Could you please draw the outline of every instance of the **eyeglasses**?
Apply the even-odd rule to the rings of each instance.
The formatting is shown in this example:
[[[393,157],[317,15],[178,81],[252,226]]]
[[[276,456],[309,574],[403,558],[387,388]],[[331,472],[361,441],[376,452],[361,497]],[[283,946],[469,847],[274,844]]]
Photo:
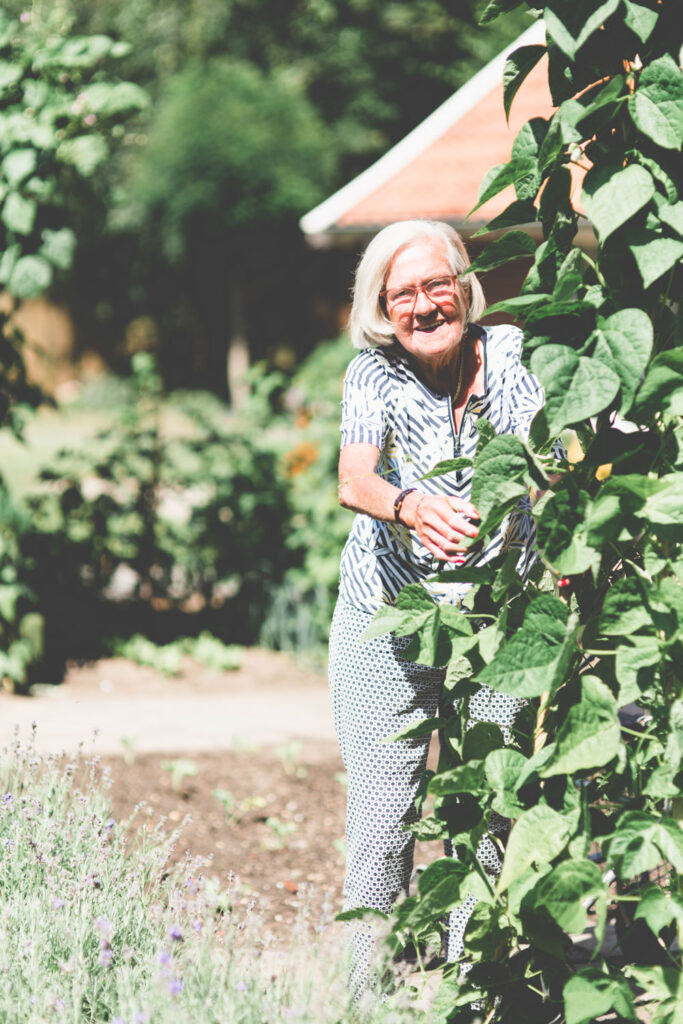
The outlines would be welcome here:
[[[380,297],[384,299],[388,310],[395,310],[403,314],[412,311],[419,293],[423,292],[429,299],[436,303],[451,301],[455,296],[457,275],[448,275],[434,278],[416,285],[407,285],[400,288],[383,289],[380,293]]]

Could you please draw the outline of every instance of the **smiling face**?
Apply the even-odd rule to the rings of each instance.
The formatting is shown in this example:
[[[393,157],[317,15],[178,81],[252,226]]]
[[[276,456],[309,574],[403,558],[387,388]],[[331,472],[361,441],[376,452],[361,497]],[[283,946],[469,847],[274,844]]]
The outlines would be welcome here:
[[[421,290],[417,293],[413,307],[406,309],[387,307],[387,315],[394,326],[396,338],[404,349],[412,355],[431,377],[436,373],[447,373],[449,367],[457,364],[459,346],[462,339],[466,320],[466,310],[462,287],[456,284],[455,295],[445,300],[435,300]],[[438,239],[426,237],[414,241],[398,250],[390,264],[384,288],[390,291],[408,286],[417,286],[433,279],[447,277],[453,274],[448,258],[445,243]]]

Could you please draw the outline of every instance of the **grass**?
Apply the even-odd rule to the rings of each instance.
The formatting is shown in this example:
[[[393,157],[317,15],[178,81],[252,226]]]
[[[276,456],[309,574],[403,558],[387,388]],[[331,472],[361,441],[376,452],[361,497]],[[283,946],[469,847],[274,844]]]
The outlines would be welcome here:
[[[107,795],[109,781],[96,761],[81,757],[37,756],[34,746],[15,743],[0,754],[0,1020],[21,1024],[108,1022],[114,1024],[257,1024],[294,1020],[304,1024],[370,1024],[410,1024],[423,1015],[410,988],[401,989],[385,1005],[372,1001],[367,1009],[353,1009],[349,1000],[342,928],[332,922],[333,907],[313,921],[304,897],[290,947],[284,950],[269,937],[262,909],[241,907],[238,880],[213,878],[208,863],[189,860],[171,868],[168,861],[178,834],[165,834],[163,822],[151,827],[139,810],[126,822],[111,819]]]

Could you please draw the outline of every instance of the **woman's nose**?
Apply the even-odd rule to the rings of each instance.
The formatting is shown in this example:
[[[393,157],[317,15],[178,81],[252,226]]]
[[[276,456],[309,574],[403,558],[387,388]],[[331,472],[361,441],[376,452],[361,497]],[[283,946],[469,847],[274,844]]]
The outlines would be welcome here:
[[[423,315],[432,311],[435,305],[434,301],[430,298],[422,287],[419,287],[417,292],[413,309],[413,314]]]

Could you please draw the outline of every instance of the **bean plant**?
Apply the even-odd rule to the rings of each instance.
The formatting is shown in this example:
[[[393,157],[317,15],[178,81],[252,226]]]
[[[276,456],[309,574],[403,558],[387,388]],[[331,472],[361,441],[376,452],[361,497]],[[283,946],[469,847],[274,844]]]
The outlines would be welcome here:
[[[509,161],[486,174],[476,208],[512,184],[516,198],[486,228],[502,232],[473,265],[481,271],[525,254],[534,261],[519,295],[494,307],[524,321],[524,360],[545,387],[546,405],[533,422],[529,439],[499,435],[481,421],[471,497],[481,516],[479,540],[491,534],[530,489],[544,494],[534,507],[539,558],[527,583],[517,574],[515,550],[484,566],[451,569],[441,577],[474,585],[460,609],[435,605],[420,585],[405,587],[394,607],[383,610],[370,630],[415,636],[407,656],[426,664],[447,664],[445,698],[457,711],[414,728],[409,736],[442,728],[441,764],[425,786],[435,809],[413,828],[420,838],[450,839],[456,856],[433,863],[419,876],[418,893],[397,910],[395,942],[429,943],[446,912],[471,894],[477,902],[464,937],[469,970],[456,965],[445,973],[432,1019],[453,1024],[473,1020],[587,1023],[599,1018],[637,1021],[642,1006],[657,1024],[683,1021],[683,975],[681,971],[683,834],[683,557],[683,329],[680,305],[683,276],[683,88],[680,7],[674,0],[551,0],[543,5],[546,44],[520,47],[509,56],[503,75],[506,113],[529,70],[545,60],[555,112],[526,122],[517,134]],[[509,743],[491,722],[467,726],[467,699],[481,685],[524,701]],[[494,813],[512,820],[499,876],[486,874],[474,853]],[[580,459],[557,462],[550,453],[555,438],[570,427],[578,436]],[[595,258],[574,245],[579,216],[591,220],[598,241]],[[484,21],[524,5],[522,0],[489,0]],[[539,224],[541,244],[514,225]],[[574,940],[591,925],[593,942],[583,946]],[[576,170],[584,175],[579,195],[573,184]]]

